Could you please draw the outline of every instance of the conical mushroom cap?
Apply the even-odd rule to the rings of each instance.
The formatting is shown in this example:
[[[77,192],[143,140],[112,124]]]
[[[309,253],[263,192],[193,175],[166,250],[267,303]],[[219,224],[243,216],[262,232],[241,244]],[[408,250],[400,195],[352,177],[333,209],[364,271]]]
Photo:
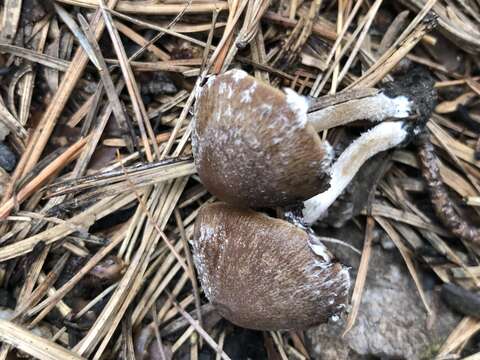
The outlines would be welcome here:
[[[238,326],[262,330],[293,329],[303,329],[326,321],[345,307],[350,281],[348,270],[339,263],[333,263],[327,258],[314,254],[309,245],[309,235],[303,230],[285,221],[269,217],[261,213],[235,208],[225,203],[214,203],[202,207],[196,220],[193,245],[194,261],[206,296],[222,316]]]
[[[314,129],[307,121],[306,115],[308,107],[304,98],[287,89],[287,93],[259,81],[240,70],[232,70],[220,75],[210,77],[197,95],[195,111],[195,125],[192,138],[193,148],[197,170],[203,183],[210,192],[222,200],[238,206],[249,207],[270,207],[291,204],[305,200],[327,189],[329,178],[328,171],[333,155],[329,143],[321,141]]]

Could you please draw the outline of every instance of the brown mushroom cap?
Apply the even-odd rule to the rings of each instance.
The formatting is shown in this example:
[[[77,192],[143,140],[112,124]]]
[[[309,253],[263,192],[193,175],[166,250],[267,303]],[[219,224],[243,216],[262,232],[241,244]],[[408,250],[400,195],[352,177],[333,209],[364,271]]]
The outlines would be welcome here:
[[[217,197],[237,206],[250,207],[268,207],[285,205],[303,201],[327,189],[329,180],[329,167],[333,156],[330,145],[326,142],[322,142],[315,130],[307,121],[307,105],[305,100],[291,91],[287,93],[259,81],[240,70],[232,70],[220,75],[210,77],[197,95],[195,114],[195,126],[192,137],[193,148],[197,170],[202,181],[208,190]]]
[[[334,263],[314,253],[309,246],[309,235],[303,230],[287,222],[254,211],[238,209],[226,203],[216,203],[202,206],[195,224],[193,248],[194,259],[205,294],[221,315],[233,323],[243,327],[262,330],[291,329],[303,329],[326,321],[345,307],[350,281],[348,270],[339,263]]]

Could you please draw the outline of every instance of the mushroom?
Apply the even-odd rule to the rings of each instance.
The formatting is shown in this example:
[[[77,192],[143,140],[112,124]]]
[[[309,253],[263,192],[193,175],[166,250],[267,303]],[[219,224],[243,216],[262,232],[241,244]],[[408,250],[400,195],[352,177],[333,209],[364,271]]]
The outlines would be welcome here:
[[[334,261],[326,249],[314,235],[286,221],[273,218],[261,213],[246,209],[240,209],[226,203],[205,204],[200,210],[195,225],[193,244],[194,260],[205,295],[223,317],[241,327],[262,330],[293,329],[304,329],[336,317],[345,308],[350,284],[348,269],[339,263]]]
[[[329,189],[305,201],[304,200],[303,219],[306,224],[312,224],[324,215],[327,210],[344,190],[364,163],[375,154],[392,148],[404,142],[409,134],[407,128],[403,122],[383,122],[363,134],[349,145],[332,165],[330,171],[331,180]]]
[[[378,177],[377,171],[381,169],[382,160],[376,159],[375,164],[363,165],[374,153],[394,147],[408,140],[410,134],[417,135],[430,118],[436,104],[437,94],[434,86],[436,81],[427,69],[420,67],[414,67],[409,70],[407,75],[397,77],[395,81],[384,84],[384,92],[390,96],[395,94],[408,93],[409,99],[414,99],[415,117],[415,123],[397,122],[383,123],[366,132],[345,149],[330,170],[331,180],[331,186],[327,191],[308,200],[303,203],[303,223],[311,224],[321,217],[323,222],[339,226],[361,210],[365,206],[373,184]],[[318,99],[320,103],[333,104],[329,96]],[[368,89],[363,90],[353,90],[359,96],[368,96]],[[333,100],[339,100],[340,96],[335,96]],[[356,182],[352,178],[355,172]],[[344,97],[349,95],[346,91]],[[400,100],[401,96],[394,99]],[[348,190],[345,189],[348,184]],[[360,107],[359,111],[363,111]]]
[[[307,204],[307,213],[309,222],[320,210],[324,211],[345,187],[358,169],[370,156],[401,143],[408,135],[403,122],[388,122],[382,123],[363,135],[348,148],[332,166],[334,154],[329,142],[320,140],[318,131],[363,118],[378,121],[388,118],[405,118],[413,111],[411,102],[404,96],[390,97],[384,92],[374,89],[366,89],[334,98],[324,98],[323,107],[312,106],[316,109],[308,114],[309,104],[305,98],[288,89],[284,92],[258,80],[241,70],[231,70],[223,74],[209,77],[197,93],[194,128],[192,139],[196,167],[200,177],[206,188],[219,199],[241,207],[272,207],[299,203],[313,197]],[[318,201],[327,201],[323,207]],[[314,197],[319,193],[324,195],[320,197]]]

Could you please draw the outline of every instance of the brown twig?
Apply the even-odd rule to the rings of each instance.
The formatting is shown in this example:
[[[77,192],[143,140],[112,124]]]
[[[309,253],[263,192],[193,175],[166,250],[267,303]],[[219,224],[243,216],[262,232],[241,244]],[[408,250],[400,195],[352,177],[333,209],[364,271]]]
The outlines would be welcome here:
[[[419,140],[418,158],[421,171],[423,177],[426,182],[436,214],[445,226],[456,236],[460,239],[471,243],[480,244],[480,229],[472,224],[467,220],[459,216],[441,178],[436,155],[433,146],[427,134],[423,134]]]

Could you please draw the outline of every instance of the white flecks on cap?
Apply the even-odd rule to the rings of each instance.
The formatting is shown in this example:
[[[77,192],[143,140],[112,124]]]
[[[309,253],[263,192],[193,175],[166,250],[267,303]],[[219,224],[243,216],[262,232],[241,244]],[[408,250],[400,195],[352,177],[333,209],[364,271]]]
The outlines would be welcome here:
[[[218,89],[219,94],[224,94],[226,91],[227,86],[225,82],[221,82],[219,86],[219,91]]]
[[[331,268],[339,265],[338,263],[313,260],[307,262],[304,270],[304,274],[313,281],[307,281],[302,284],[298,284],[297,286],[317,294],[321,298],[329,305],[335,304],[339,296],[344,297],[348,294],[351,282],[349,271],[347,267],[343,266],[338,270],[334,270]],[[341,304],[343,309],[346,304]],[[321,283],[317,281],[321,279]]]
[[[208,76],[207,80],[204,86],[211,87],[213,84],[216,78],[216,75],[212,75]]]
[[[233,97],[234,93],[234,88],[233,90],[232,86],[228,86],[227,88],[228,92],[227,96],[229,99]]]
[[[202,225],[200,228],[200,236],[197,240],[201,243],[206,241],[207,242],[211,241],[213,239],[214,235],[214,229],[208,225],[206,224],[202,224]]]
[[[404,122],[385,122],[378,125],[363,134],[351,144],[347,148],[333,164],[330,171],[331,180],[329,189],[305,201],[303,210],[304,220],[307,224],[312,224],[325,215],[327,210],[330,206],[346,188],[360,168],[369,158],[378,153],[399,145],[405,140],[408,134],[404,127]]]
[[[317,255],[321,257],[325,262],[329,262],[331,261],[331,257],[328,252],[328,250],[324,244],[322,243],[320,239],[315,236],[311,235],[310,234],[308,241],[309,246],[312,251]]]
[[[307,119],[308,102],[307,102],[306,98],[298,94],[293,90],[289,88],[284,88],[286,96],[286,100],[291,110],[297,114],[298,121],[300,126],[305,126]]]
[[[195,88],[195,99],[199,99],[204,90],[212,85],[215,78],[215,77],[216,76],[212,75],[208,77],[207,80],[203,86],[201,86],[197,85]]]
[[[323,141],[322,140],[321,147],[323,148],[325,155],[321,161],[322,172],[324,171],[322,170],[330,166],[335,156],[335,150],[327,140]]]
[[[240,100],[242,103],[246,103],[251,102],[253,94],[257,86],[257,83],[255,82],[247,89],[246,89],[242,92],[240,96]]]
[[[204,247],[209,243],[221,240],[223,245],[224,230],[222,225],[219,229],[210,227],[207,223],[202,223],[198,239],[192,243],[193,247],[193,259],[198,272],[198,275],[206,296],[210,301],[214,301],[216,288],[211,285],[216,283],[216,278],[217,274],[209,272],[208,264],[206,262]],[[223,257],[223,253],[221,250],[219,256]],[[220,262],[223,259],[219,259]]]
[[[244,78],[248,76],[248,74],[244,71],[240,69],[233,69],[228,71],[224,74],[232,74],[233,79],[237,82]]]

